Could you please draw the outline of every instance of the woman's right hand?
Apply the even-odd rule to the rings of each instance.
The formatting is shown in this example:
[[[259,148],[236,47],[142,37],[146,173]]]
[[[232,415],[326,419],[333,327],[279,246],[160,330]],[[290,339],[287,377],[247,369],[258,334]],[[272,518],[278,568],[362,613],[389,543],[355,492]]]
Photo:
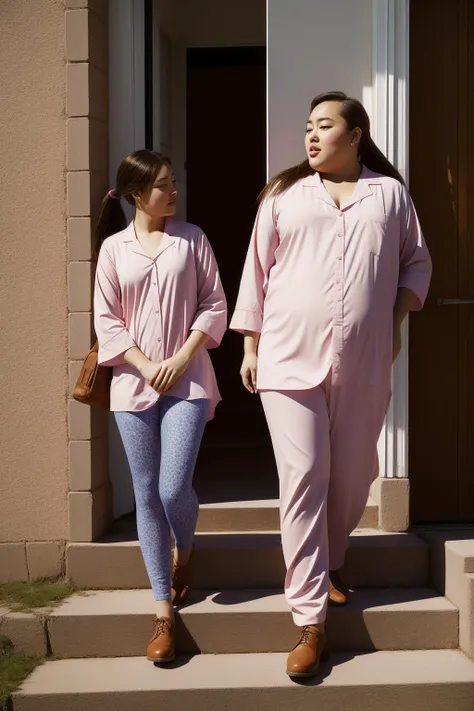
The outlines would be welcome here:
[[[258,359],[256,353],[249,353],[244,355],[241,368],[240,373],[244,387],[251,393],[256,393],[257,369],[257,365]]]
[[[156,363],[150,360],[141,366],[140,370],[141,374],[145,379],[149,385],[153,386],[161,367],[161,364]]]

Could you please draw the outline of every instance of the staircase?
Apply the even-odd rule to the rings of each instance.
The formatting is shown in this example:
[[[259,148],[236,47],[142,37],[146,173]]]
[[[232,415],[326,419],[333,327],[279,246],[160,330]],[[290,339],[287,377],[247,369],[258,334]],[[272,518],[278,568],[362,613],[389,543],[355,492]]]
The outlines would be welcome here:
[[[329,610],[328,628],[333,654],[316,679],[296,684],[285,675],[286,655],[298,637],[282,592],[284,573],[276,499],[269,500],[209,503],[201,506],[196,545],[197,584],[191,603],[180,612],[177,622],[177,645],[181,653],[170,668],[157,668],[143,657],[152,628],[153,602],[137,541],[129,530],[119,528],[99,543],[68,545],[68,574],[77,586],[89,592],[70,598],[52,612],[47,623],[51,652],[55,659],[36,670],[13,697],[13,711],[202,711],[286,711],[295,706],[301,711],[346,709],[350,711],[471,711],[474,707],[474,664],[458,650],[459,632],[458,609],[431,587],[430,545],[415,534],[389,534],[377,530],[377,506],[369,500],[360,528],[352,535],[343,577],[357,589],[350,607]]]

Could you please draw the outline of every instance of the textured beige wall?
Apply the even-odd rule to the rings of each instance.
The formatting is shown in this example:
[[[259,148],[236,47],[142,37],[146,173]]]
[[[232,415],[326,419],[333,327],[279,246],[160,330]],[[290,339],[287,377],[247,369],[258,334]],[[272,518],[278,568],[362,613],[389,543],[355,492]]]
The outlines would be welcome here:
[[[0,541],[61,539],[67,537],[67,340],[65,142],[65,52],[64,3],[59,0],[3,0],[0,4],[0,84],[1,88],[0,121],[0,360]]]

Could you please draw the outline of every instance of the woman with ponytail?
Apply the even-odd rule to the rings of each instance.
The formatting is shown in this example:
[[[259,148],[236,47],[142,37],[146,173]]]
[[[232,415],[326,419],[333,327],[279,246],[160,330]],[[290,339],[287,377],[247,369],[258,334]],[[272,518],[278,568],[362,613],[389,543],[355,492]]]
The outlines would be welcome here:
[[[242,277],[241,287],[231,327],[244,334],[244,357],[241,370],[242,383],[251,392],[259,391],[273,443],[280,482],[280,503],[283,549],[287,570],[284,590],[300,635],[287,661],[287,673],[292,677],[314,676],[327,649],[325,622],[328,604],[341,605],[349,603],[349,593],[338,572],[344,562],[349,535],[361,520],[371,485],[378,473],[377,442],[389,402],[391,366],[401,347],[401,324],[408,312],[422,307],[430,283],[431,262],[411,199],[401,177],[370,138],[369,118],[361,103],[337,91],[317,96],[312,103],[306,129],[306,161],[275,176],[264,189]]]
[[[212,418],[220,398],[212,365],[207,349],[218,346],[226,329],[226,302],[213,252],[207,238],[198,227],[175,219],[177,195],[176,183],[170,162],[154,151],[140,150],[125,158],[118,170],[115,188],[105,196],[95,235],[95,251],[98,256],[94,296],[94,323],[99,345],[99,363],[113,368],[110,400],[132,474],[136,505],[139,540],[156,604],[155,628],[146,653],[150,661],[164,664],[174,660],[174,607],[186,601],[192,581],[192,547],[198,512],[198,501],[192,485],[194,469],[206,421]],[[128,225],[120,200],[125,199],[134,209],[134,218]],[[175,542],[173,562],[170,549],[171,532]]]

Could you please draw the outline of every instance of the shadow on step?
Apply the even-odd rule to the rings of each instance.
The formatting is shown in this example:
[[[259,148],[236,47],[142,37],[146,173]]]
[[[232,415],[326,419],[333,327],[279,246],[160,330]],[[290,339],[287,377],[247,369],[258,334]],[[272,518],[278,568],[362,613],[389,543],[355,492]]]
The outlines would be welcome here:
[[[331,653],[330,658],[326,661],[321,663],[319,672],[315,677],[307,679],[303,678],[292,678],[292,681],[299,686],[312,687],[319,686],[324,680],[330,676],[333,669],[338,666],[344,664],[358,656],[364,656],[371,653],[372,650],[368,651],[364,651],[355,653],[350,651],[348,652],[333,654]]]

